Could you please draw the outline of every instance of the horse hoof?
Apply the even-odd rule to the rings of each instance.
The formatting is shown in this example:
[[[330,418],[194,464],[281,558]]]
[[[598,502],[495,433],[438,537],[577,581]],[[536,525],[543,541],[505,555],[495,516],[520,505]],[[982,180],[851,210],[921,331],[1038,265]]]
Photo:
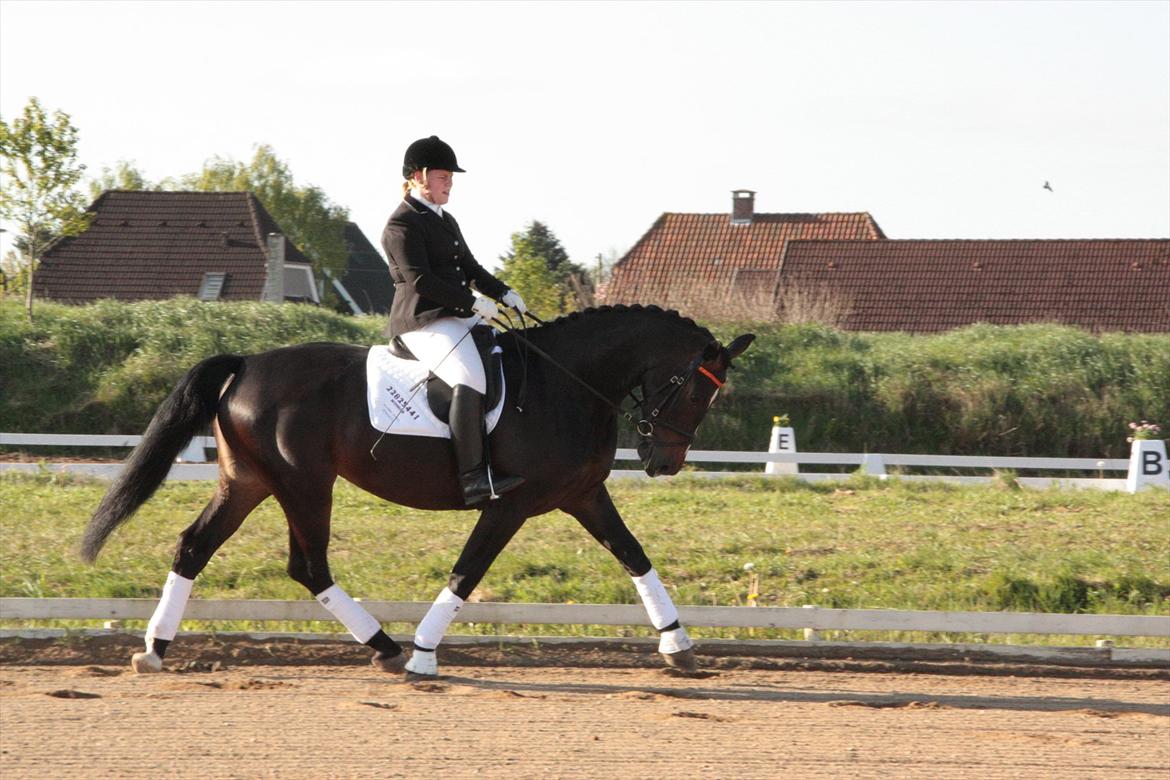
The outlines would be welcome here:
[[[406,676],[407,680],[423,680],[436,678],[438,674],[437,654],[433,651],[425,651],[415,650],[410,659],[405,665]]]
[[[662,654],[667,665],[672,668],[687,672],[692,672],[697,671],[698,667],[697,661],[692,647],[688,649],[673,653],[666,653]]]
[[[371,665],[377,670],[389,673],[399,673],[404,670],[406,663],[406,653],[399,651],[396,655],[388,656],[379,651],[371,659]]]
[[[139,674],[156,673],[162,671],[162,658],[154,652],[138,652],[133,655],[131,661],[131,665],[134,672]]]

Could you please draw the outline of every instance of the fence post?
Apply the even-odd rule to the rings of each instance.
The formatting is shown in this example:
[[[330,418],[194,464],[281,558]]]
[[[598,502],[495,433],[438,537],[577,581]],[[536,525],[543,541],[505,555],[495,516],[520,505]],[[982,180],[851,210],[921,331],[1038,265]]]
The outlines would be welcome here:
[[[882,454],[878,453],[865,453],[860,468],[863,474],[880,478],[885,480],[888,476],[884,463],[884,458]]]
[[[768,453],[797,453],[793,427],[783,427],[780,416],[774,416]],[[794,462],[789,463],[766,462],[764,473],[768,475],[785,474],[798,474],[798,464]]]
[[[1167,454],[1164,440],[1157,439],[1135,439],[1132,444],[1126,483],[1126,488],[1129,493],[1135,493],[1146,485],[1170,489],[1170,474],[1167,467]]]

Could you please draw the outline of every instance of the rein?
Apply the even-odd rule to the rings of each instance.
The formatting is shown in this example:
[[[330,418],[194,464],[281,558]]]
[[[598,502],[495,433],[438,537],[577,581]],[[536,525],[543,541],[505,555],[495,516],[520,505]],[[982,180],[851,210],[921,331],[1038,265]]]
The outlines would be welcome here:
[[[531,350],[564,373],[612,409],[620,416],[632,424],[639,435],[665,446],[672,446],[672,443],[655,440],[653,435],[656,425],[661,426],[684,438],[687,445],[694,441],[695,434],[686,432],[658,419],[659,415],[673,404],[684,385],[698,372],[714,383],[718,390],[724,383],[708,370],[699,364],[702,355],[698,355],[683,375],[674,375],[651,393],[645,393],[641,400],[631,390],[626,393],[641,413],[641,419],[636,420],[633,412],[625,409],[618,403],[613,402],[545,351],[533,344],[514,327],[498,318],[493,318],[492,322],[513,336],[527,349]],[[673,387],[647,416],[645,410],[648,400],[672,385]],[[530,312],[520,314],[522,323],[525,315],[542,326],[548,324]],[[673,443],[674,447],[683,443]]]

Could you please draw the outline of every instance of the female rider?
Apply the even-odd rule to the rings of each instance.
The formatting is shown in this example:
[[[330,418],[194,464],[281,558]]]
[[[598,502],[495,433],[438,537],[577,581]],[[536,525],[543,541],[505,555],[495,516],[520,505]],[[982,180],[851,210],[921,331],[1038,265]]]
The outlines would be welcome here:
[[[403,200],[391,216],[381,237],[395,287],[388,332],[391,339],[397,337],[419,360],[453,389],[449,422],[458,476],[466,505],[471,506],[514,489],[525,481],[520,477],[492,477],[487,456],[488,446],[484,425],[485,371],[470,329],[499,315],[496,300],[523,313],[526,309],[522,297],[479,265],[470,251],[454,218],[444,208],[449,198],[454,173],[463,172],[451,147],[434,135],[411,143],[405,152],[403,167]],[[472,288],[486,297],[473,295]]]

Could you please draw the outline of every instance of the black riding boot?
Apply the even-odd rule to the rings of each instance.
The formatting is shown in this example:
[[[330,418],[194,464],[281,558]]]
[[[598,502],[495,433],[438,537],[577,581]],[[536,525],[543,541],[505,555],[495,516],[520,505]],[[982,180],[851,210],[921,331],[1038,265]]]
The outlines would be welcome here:
[[[521,485],[525,480],[521,477],[500,477],[492,478],[487,457],[487,438],[484,423],[484,396],[468,386],[459,384],[453,388],[449,419],[457,469],[466,505],[471,506],[500,495]]]

